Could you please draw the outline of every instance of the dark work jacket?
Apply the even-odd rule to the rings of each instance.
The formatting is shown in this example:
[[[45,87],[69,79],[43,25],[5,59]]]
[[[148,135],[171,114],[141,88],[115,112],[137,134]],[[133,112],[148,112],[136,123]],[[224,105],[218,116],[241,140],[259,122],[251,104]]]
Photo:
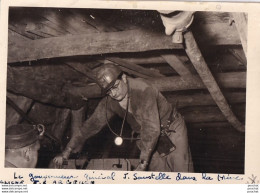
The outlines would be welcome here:
[[[140,159],[148,161],[157,143],[160,132],[160,127],[161,123],[165,123],[169,117],[172,110],[172,107],[160,92],[154,87],[143,79],[139,78],[134,79],[127,77],[128,85],[129,105],[129,109],[131,109],[131,114],[129,112],[126,120],[131,127],[135,132],[140,133],[141,140],[139,144],[140,150],[141,150]],[[106,113],[109,121],[115,114],[123,118],[125,114],[125,110],[120,106],[119,102],[115,100],[110,97],[106,98],[105,96],[100,102],[94,112],[89,119],[85,121],[81,129],[81,131],[74,136],[72,138],[67,146],[73,150],[77,145],[80,139],[86,140],[99,132],[106,124]],[[107,108],[105,107],[107,102]]]

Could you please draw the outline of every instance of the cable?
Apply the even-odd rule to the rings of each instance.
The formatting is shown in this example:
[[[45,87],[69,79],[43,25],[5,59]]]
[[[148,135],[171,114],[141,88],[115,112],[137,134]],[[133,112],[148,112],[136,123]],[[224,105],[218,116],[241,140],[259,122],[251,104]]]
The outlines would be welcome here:
[[[106,100],[105,109],[106,113],[105,114],[107,126],[108,126],[110,130],[115,136],[120,137],[125,140],[138,140],[141,138],[126,138],[122,137],[123,129],[127,115],[128,111],[129,103],[129,95],[128,90],[130,89],[127,89],[127,105],[125,114],[123,120],[122,125],[120,131],[120,135],[119,135],[113,131],[109,124],[107,117],[107,110],[108,96],[106,96]]]

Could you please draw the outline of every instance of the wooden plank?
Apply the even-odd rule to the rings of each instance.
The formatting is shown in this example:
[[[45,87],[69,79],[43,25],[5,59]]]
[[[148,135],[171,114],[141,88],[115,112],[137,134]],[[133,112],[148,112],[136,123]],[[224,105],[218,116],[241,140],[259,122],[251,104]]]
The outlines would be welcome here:
[[[247,17],[245,13],[235,13],[231,14],[233,15],[235,22],[237,30],[239,34],[242,45],[244,51],[246,56],[247,56],[247,29],[248,31],[247,24]]]
[[[89,55],[109,53],[124,52],[137,52],[154,50],[163,49],[180,49],[184,47],[179,44],[171,44],[171,37],[165,36],[164,34],[152,33],[148,33],[144,31],[140,30],[130,30],[128,31],[115,32],[101,33],[95,34],[95,37],[93,39],[93,34],[79,35],[75,35],[59,37],[48,38],[31,41],[17,42],[17,44],[10,46],[8,50],[8,63],[16,62],[29,61],[42,59],[47,58],[63,57],[68,56]]]
[[[25,30],[25,26],[18,26],[10,24],[8,26],[8,30],[14,31],[15,32],[19,34],[20,34],[20,35],[32,40],[42,38],[37,35],[26,32],[25,32],[24,28]],[[9,40],[9,41],[13,41],[14,40],[10,40],[11,36],[8,37],[10,37]]]
[[[242,64],[245,68],[243,69],[246,69],[247,65],[247,59],[245,53],[243,49],[235,48],[229,48],[228,50],[233,57],[240,62],[236,65],[240,67],[241,67]]]
[[[28,40],[28,38],[18,33],[17,32],[10,29],[8,29],[8,41],[9,45],[11,43],[15,43],[17,41],[24,40]]]
[[[169,77],[152,79],[148,80],[161,91],[176,91],[180,90],[199,89],[204,89],[206,88],[201,79],[198,75],[191,75],[193,76],[183,78],[178,76],[174,77]],[[222,88],[246,88],[246,73],[244,72],[237,72],[235,73],[220,73],[215,76],[217,81],[221,87]]]
[[[75,29],[71,26],[69,20],[67,23],[65,19],[64,21],[64,16],[62,12],[62,9],[47,9],[49,8],[41,10],[42,12],[40,13],[42,16],[43,17],[59,27],[59,28],[64,30],[64,32],[67,32],[71,34],[77,34],[77,30]]]
[[[85,18],[80,17],[69,9],[62,9],[61,11],[63,19],[64,18],[66,18],[66,20],[61,20],[60,23],[65,23],[69,25],[74,29],[76,30],[76,32],[72,34],[79,34],[94,33],[99,32],[96,29],[89,25],[88,24],[85,19]]]
[[[167,64],[157,64],[159,65],[148,67],[150,66],[145,66],[145,68],[155,71],[159,72],[159,73],[164,75],[165,76],[177,76],[178,74],[174,69]]]
[[[194,75],[187,79],[185,79],[185,80],[178,76],[174,77],[167,77],[163,78],[149,79],[150,82],[161,91],[174,91],[196,89],[206,89],[205,85],[204,85],[199,76],[195,75]],[[246,84],[245,73],[237,72],[239,73],[226,73],[218,74],[216,77],[218,81],[224,89],[225,88],[245,88]],[[96,85],[77,87],[71,85],[68,89],[73,96],[73,94],[77,95],[84,96],[84,98],[94,98],[99,97],[101,92],[99,87]],[[189,79],[190,81],[191,82],[186,81]],[[172,83],[174,82],[175,84]]]
[[[57,106],[66,107],[76,109],[86,102],[82,98],[96,98],[101,96],[101,90],[96,84],[92,85],[88,85],[88,79],[84,76],[71,68],[64,65],[54,65],[50,64],[48,65],[40,65],[24,67],[12,67],[8,66],[7,71],[7,87],[8,91],[19,94],[43,103],[48,103]],[[199,76],[191,76],[191,82],[187,82],[177,75],[176,77],[168,77],[149,79],[149,81],[161,91],[173,91],[195,89],[206,89]],[[245,88],[246,84],[246,72],[238,72],[236,73],[224,73],[216,75],[216,79],[223,88]],[[74,81],[78,84],[73,84]]]
[[[226,118],[217,106],[199,106],[197,107],[187,107],[180,109],[179,110],[184,117],[185,121],[186,121],[189,123],[209,122],[216,122],[220,121],[221,122],[226,121]],[[236,111],[238,117],[243,121],[245,120],[245,106],[246,105],[243,104],[234,106],[233,107]],[[228,123],[232,126],[232,124]]]
[[[56,30],[55,28],[51,27],[50,27],[46,24],[51,22],[47,21],[43,21],[43,23],[36,23],[38,24],[32,23],[27,23],[26,31],[28,32],[32,32],[33,33],[38,34],[45,37],[45,38],[52,37],[60,36],[64,35],[64,33]]]
[[[53,35],[46,33],[42,31],[37,30],[34,30],[30,31],[26,31],[27,33],[34,34],[38,36],[40,37],[37,39],[48,38],[53,37]]]
[[[209,91],[212,97],[213,98],[225,117],[230,122],[233,127],[240,131],[245,131],[245,127],[240,122],[232,111],[230,107],[220,89],[215,79],[211,73],[201,53],[193,36],[192,32],[188,31],[190,32],[188,32],[184,34],[185,42],[186,47],[185,48],[186,52],[195,68],[199,74],[203,82]]]
[[[201,45],[209,45],[213,46],[220,45],[241,45],[241,42],[235,26],[231,25],[228,23],[215,23],[205,24],[201,23],[203,24],[194,25],[193,24],[191,28],[194,33],[194,36],[198,39],[198,43]]]
[[[203,94],[197,93],[199,94],[193,94],[187,95],[181,94],[169,94],[165,95],[166,99],[171,103],[175,104],[177,103],[180,108],[184,107],[193,106],[213,105],[215,105],[216,104],[210,94]],[[225,95],[230,104],[243,103],[247,102],[246,101],[246,93],[244,92],[226,92]]]
[[[91,70],[92,69],[90,69],[85,65],[81,64],[83,63],[75,62],[67,62],[69,61],[65,62],[65,64],[66,64],[77,71],[78,72],[86,76],[94,82],[96,82],[96,78]]]
[[[121,59],[124,59],[128,61],[129,62],[136,64],[141,65],[145,67],[146,66],[157,64],[164,64],[166,63],[165,58],[164,60],[158,52],[158,54],[154,53],[148,53],[144,52],[142,53],[136,53],[120,54],[120,57]],[[180,60],[184,63],[188,61],[189,61],[188,57],[187,57],[185,52],[183,53],[186,55],[181,55],[176,53],[176,54]],[[173,51],[174,50],[171,50],[171,54]],[[115,56],[118,57],[119,57],[119,56]]]
[[[119,31],[114,27],[114,23],[110,24],[112,23],[107,24],[107,18],[106,18],[102,20],[100,17],[101,16],[94,13],[93,12],[92,14],[93,10],[80,10],[82,9],[76,10],[74,9],[70,11],[72,12],[72,13],[83,21],[97,31],[102,32],[112,32]]]
[[[119,65],[129,69],[140,73],[145,75],[149,77],[163,77],[165,76],[155,71],[150,70],[137,65],[127,61],[127,60],[122,59],[114,57],[109,57],[105,59],[108,60]]]
[[[86,76],[91,80],[96,83],[97,83],[96,78],[93,73],[95,73],[92,70],[85,65],[79,62],[66,62],[64,63],[70,66],[70,67],[74,69],[78,72],[85,75]],[[122,71],[126,72],[131,75],[133,75],[137,77],[145,78],[146,78],[146,79],[151,77],[146,75],[145,75],[142,73],[140,73],[131,69],[127,68],[123,66],[119,66],[119,67]]]
[[[151,77],[138,72],[130,69],[123,66],[119,66],[120,69],[124,72],[129,73],[127,74],[131,75],[135,77],[138,77],[146,79],[152,78]]]
[[[181,76],[185,76],[184,77],[192,74],[191,70],[189,69],[185,66],[184,66],[182,62],[176,55],[172,54],[165,54],[161,55],[170,66]]]
[[[211,128],[209,129],[214,128],[227,128],[232,126],[226,121],[220,121],[218,122],[210,122],[194,123],[190,123],[189,122],[188,127],[194,129]]]
[[[195,15],[193,23],[196,23],[196,25],[192,25],[191,28],[198,42],[198,43],[203,44],[203,43],[207,45],[241,45],[240,39],[236,29],[234,25],[230,25],[230,20],[231,22],[232,18],[229,13],[225,12],[196,12]]]
[[[42,38],[42,36],[35,33],[31,33],[27,30],[28,26],[29,28],[33,27],[36,28],[37,26],[36,24],[41,20],[43,19],[36,15],[32,12],[33,11],[27,9],[25,12],[24,8],[11,8],[10,10],[9,17],[9,21],[8,28],[30,39],[37,39]]]
[[[26,113],[29,109],[31,106],[33,102],[33,100],[25,97],[16,95],[9,92],[7,92],[7,97],[8,97],[22,110]],[[18,124],[23,118],[14,108],[9,105],[7,105],[6,108],[6,128],[7,128],[12,125]]]
[[[43,103],[55,104],[55,106],[67,107],[72,108],[77,108],[81,106],[84,102],[81,96],[74,93],[72,97],[66,90],[66,82],[68,85],[71,80],[76,81],[80,81],[83,86],[87,84],[86,78],[82,75],[76,72],[69,67],[62,65],[57,64],[55,65],[38,65],[31,67],[30,66],[24,67],[18,67],[18,68],[7,66],[7,90],[17,94],[19,94]]]
[[[54,23],[50,21],[45,18],[44,17],[45,21],[44,19],[41,23],[45,26],[52,29],[52,30],[56,31],[57,35],[60,34],[60,35],[64,35],[69,34],[69,33],[58,25],[57,25]]]
[[[134,57],[123,57],[119,56],[123,59],[126,60],[131,63],[138,64],[158,64],[165,63],[165,60],[160,56],[148,56],[138,57],[140,56]]]
[[[206,12],[197,11],[199,12],[195,12],[194,22],[195,22],[199,24],[206,24],[223,23],[229,23],[230,21],[230,13],[226,12],[211,12],[204,11]]]

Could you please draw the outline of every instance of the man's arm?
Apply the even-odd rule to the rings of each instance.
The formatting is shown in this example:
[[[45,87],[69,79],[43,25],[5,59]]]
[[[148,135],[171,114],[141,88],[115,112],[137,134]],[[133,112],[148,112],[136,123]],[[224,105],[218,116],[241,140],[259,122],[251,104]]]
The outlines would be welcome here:
[[[148,163],[150,159],[152,153],[157,143],[160,133],[160,126],[159,111],[157,103],[157,99],[158,91],[150,87],[145,90],[143,100],[142,98],[142,103],[140,108],[142,109],[142,115],[141,134],[140,132],[142,147],[140,156],[140,160],[143,162],[144,161]]]
[[[68,159],[72,151],[76,148],[78,144],[84,143],[87,139],[93,136],[99,132],[106,124],[106,115],[108,120],[108,121],[112,118],[114,114],[111,109],[110,107],[109,100],[108,101],[107,110],[106,107],[106,98],[103,98],[99,103],[93,114],[90,117],[90,118],[85,121],[82,126],[78,131],[73,134],[71,139],[62,153],[62,160],[64,159]],[[61,159],[60,155],[58,159]],[[56,159],[57,161],[57,156]]]

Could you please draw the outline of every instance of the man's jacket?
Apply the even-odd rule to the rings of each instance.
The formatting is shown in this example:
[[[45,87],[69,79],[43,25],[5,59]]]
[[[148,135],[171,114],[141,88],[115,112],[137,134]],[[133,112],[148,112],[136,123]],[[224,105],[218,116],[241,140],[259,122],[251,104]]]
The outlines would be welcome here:
[[[139,147],[141,151],[140,158],[142,160],[149,161],[151,155],[157,143],[160,132],[160,127],[161,123],[165,123],[169,117],[172,111],[172,107],[157,89],[143,79],[139,78],[134,79],[127,77],[128,84],[129,106],[130,112],[128,112],[126,120],[131,127],[135,132],[140,133],[140,139]],[[125,110],[120,106],[119,102],[115,100],[108,96],[103,98],[98,105],[94,112],[89,119],[85,121],[81,129],[80,133],[72,137],[66,148],[74,149],[79,141],[82,137],[85,140],[91,137],[99,132],[107,124],[106,119],[106,115],[108,120],[108,121],[112,119],[114,115],[118,115],[119,117],[123,118],[125,114]]]

